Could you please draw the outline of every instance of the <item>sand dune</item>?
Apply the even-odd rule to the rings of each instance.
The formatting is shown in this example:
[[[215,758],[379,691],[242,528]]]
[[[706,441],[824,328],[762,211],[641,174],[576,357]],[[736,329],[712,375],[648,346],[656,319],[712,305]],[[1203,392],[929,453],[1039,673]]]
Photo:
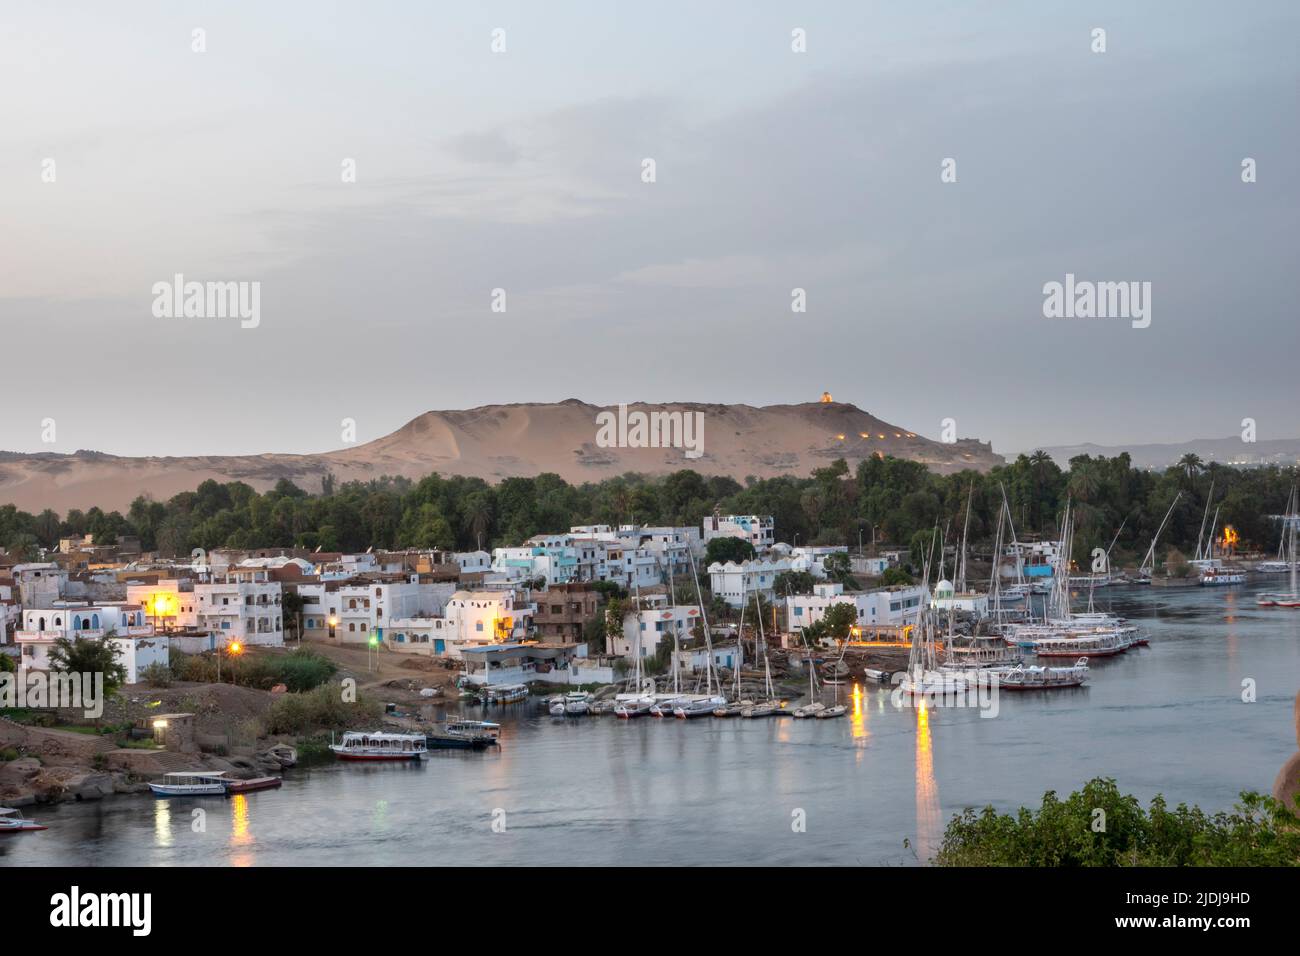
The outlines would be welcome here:
[[[124,510],[138,494],[164,500],[207,479],[244,481],[263,491],[283,477],[316,492],[327,473],[342,481],[391,475],[418,478],[431,472],[482,477],[489,481],[553,471],[571,482],[596,481],[631,471],[660,474],[684,468],[736,477],[803,476],[841,456],[852,464],[877,452],[918,461],[941,473],[970,468],[985,470],[1003,461],[987,444],[968,439],[946,445],[922,438],[846,403],[756,406],[711,404],[630,405],[627,411],[703,413],[702,456],[688,459],[682,448],[606,448],[597,443],[597,415],[608,409],[572,400],[551,404],[492,405],[468,410],[426,412],[391,434],[364,444],[321,454],[127,458],[82,451],[71,455],[0,453],[0,501],[28,511],[99,508]]]

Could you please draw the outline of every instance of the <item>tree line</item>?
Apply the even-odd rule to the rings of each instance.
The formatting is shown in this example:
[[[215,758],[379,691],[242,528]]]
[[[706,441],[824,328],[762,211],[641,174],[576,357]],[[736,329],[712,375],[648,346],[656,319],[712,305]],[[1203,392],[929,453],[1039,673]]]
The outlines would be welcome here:
[[[805,477],[747,478],[743,481],[684,470],[658,477],[633,474],[573,485],[554,474],[505,479],[494,486],[482,479],[432,474],[418,481],[387,477],[364,482],[337,483],[328,476],[320,493],[311,493],[284,479],[263,493],[244,482],[207,481],[164,502],[139,496],[125,513],[97,508],[35,514],[0,505],[0,541],[11,554],[30,560],[65,536],[90,534],[98,545],[134,535],[145,550],[181,556],[194,549],[288,547],[348,552],[376,548],[488,549],[519,544],[530,536],[583,524],[698,525],[710,513],[773,515],[779,540],[808,545],[885,546],[921,552],[939,527],[951,544],[960,538],[970,500],[969,537],[975,545],[993,540],[1004,489],[1020,539],[1055,536],[1067,497],[1074,504],[1076,560],[1115,540],[1115,562],[1140,560],[1171,502],[1182,493],[1160,546],[1194,550],[1207,502],[1220,509],[1219,526],[1234,525],[1244,546],[1267,551],[1277,548],[1281,527],[1268,516],[1282,512],[1296,476],[1295,467],[1234,468],[1188,456],[1163,472],[1134,468],[1127,453],[1112,458],[1077,456],[1063,470],[1045,452],[1035,452],[984,473],[933,474],[923,464],[889,457],[866,459],[852,469],[841,458]]]

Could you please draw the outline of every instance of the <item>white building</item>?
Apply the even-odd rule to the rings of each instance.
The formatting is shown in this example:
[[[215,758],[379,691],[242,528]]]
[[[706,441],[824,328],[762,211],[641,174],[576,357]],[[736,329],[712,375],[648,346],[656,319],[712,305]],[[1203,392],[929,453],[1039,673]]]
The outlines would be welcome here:
[[[242,568],[228,567],[221,580],[194,584],[195,616],[194,626],[216,632],[228,642],[237,641],[252,645],[281,645],[283,641],[282,590],[280,582],[270,580],[270,572],[263,568]]]
[[[971,591],[955,592],[953,583],[945,579],[937,582],[931,603],[934,608],[945,612],[949,610],[966,612],[982,619],[989,615],[988,594]]]
[[[812,595],[794,595],[786,598],[787,623],[791,631],[818,623],[831,606],[840,603],[848,604],[854,607],[858,627],[897,626],[912,622],[925,596],[925,589],[920,586],[901,586],[861,592],[845,593],[840,583],[824,583],[816,585]]]
[[[97,604],[82,602],[56,602],[53,607],[27,609],[22,612],[22,625],[15,636],[21,654],[20,665],[23,669],[49,670],[50,666],[49,654],[59,638],[99,640],[109,637],[124,651],[136,639],[154,639],[154,629],[146,623],[144,611],[140,605],[125,602]]]
[[[488,551],[479,550],[468,552],[456,552],[451,555],[452,560],[457,564],[460,569],[461,573],[481,573],[490,570],[492,565],[492,556]]]
[[[641,657],[651,657],[656,655],[661,639],[673,643],[674,637],[679,645],[692,638],[695,625],[703,621],[699,605],[673,605],[659,604],[659,606],[627,614],[624,618],[622,636],[610,638],[610,652],[615,655],[630,658],[636,657],[638,648]]]
[[[525,591],[505,590],[456,591],[449,596],[439,613],[395,617],[390,620],[385,643],[391,651],[460,658],[466,648],[517,641],[527,638],[531,630],[531,619],[536,609]]]
[[[766,552],[774,543],[774,520],[771,516],[753,515],[714,515],[704,519],[702,523],[702,534],[704,546],[715,537],[735,537],[749,542],[759,554]]]
[[[795,570],[791,559],[755,559],[737,563],[729,561],[725,563],[716,562],[709,566],[710,586],[714,595],[720,597],[733,607],[742,607],[756,592],[766,600],[772,600],[774,596],[774,585],[778,574]]]
[[[333,639],[343,643],[366,644],[372,636],[384,643],[394,621],[442,614],[447,602],[456,590],[452,582],[422,582],[413,574],[410,579],[313,583],[297,585],[297,591],[303,600],[302,620],[304,637],[311,639]]]
[[[521,547],[493,549],[492,573],[517,582],[539,578],[545,579],[547,585],[602,581],[612,581],[629,590],[661,583],[666,566],[653,549],[640,547],[639,535],[608,531],[596,531],[593,536],[573,533],[533,536]],[[592,526],[601,530],[607,526]]]

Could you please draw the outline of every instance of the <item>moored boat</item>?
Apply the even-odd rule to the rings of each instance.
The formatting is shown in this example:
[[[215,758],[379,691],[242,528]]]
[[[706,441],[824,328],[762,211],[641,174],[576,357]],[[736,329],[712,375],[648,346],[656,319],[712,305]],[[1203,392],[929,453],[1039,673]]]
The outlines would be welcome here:
[[[402,734],[376,731],[372,732],[348,732],[344,734],[342,742],[329,746],[339,759],[353,761],[417,761],[425,759],[427,751],[427,742],[425,734]]]
[[[167,796],[224,795],[232,780],[226,779],[226,771],[216,771],[194,772],[174,772],[165,774],[161,780],[149,783],[150,790],[157,796]]]
[[[825,707],[813,716],[817,719],[827,719],[841,717],[847,713],[847,706],[842,704],[836,704],[829,707]]]
[[[19,810],[11,808],[0,807],[0,834],[8,833],[29,832],[39,831],[49,829],[35,821],[25,818]]]
[[[715,710],[726,705],[725,697],[716,696],[682,698],[672,710],[672,715],[679,719],[688,719],[713,715]]]
[[[233,779],[228,781],[226,785],[226,793],[231,794],[239,794],[264,790],[280,788],[282,784],[281,778],[265,776],[247,779]]]

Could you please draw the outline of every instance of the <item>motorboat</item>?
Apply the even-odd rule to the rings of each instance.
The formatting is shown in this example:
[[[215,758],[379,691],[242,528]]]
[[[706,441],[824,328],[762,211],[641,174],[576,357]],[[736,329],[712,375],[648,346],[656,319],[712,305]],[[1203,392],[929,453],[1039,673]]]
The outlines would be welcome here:
[[[0,807],[0,834],[11,833],[41,831],[49,828],[24,817],[19,809]]]
[[[331,744],[329,749],[334,752],[339,759],[353,761],[417,761],[425,759],[427,754],[427,742],[425,734],[404,734],[375,731],[371,732],[345,732],[341,743]]]
[[[231,780],[226,779],[226,771],[187,771],[166,773],[161,780],[148,783],[150,789],[156,796],[177,796],[224,795]]]

